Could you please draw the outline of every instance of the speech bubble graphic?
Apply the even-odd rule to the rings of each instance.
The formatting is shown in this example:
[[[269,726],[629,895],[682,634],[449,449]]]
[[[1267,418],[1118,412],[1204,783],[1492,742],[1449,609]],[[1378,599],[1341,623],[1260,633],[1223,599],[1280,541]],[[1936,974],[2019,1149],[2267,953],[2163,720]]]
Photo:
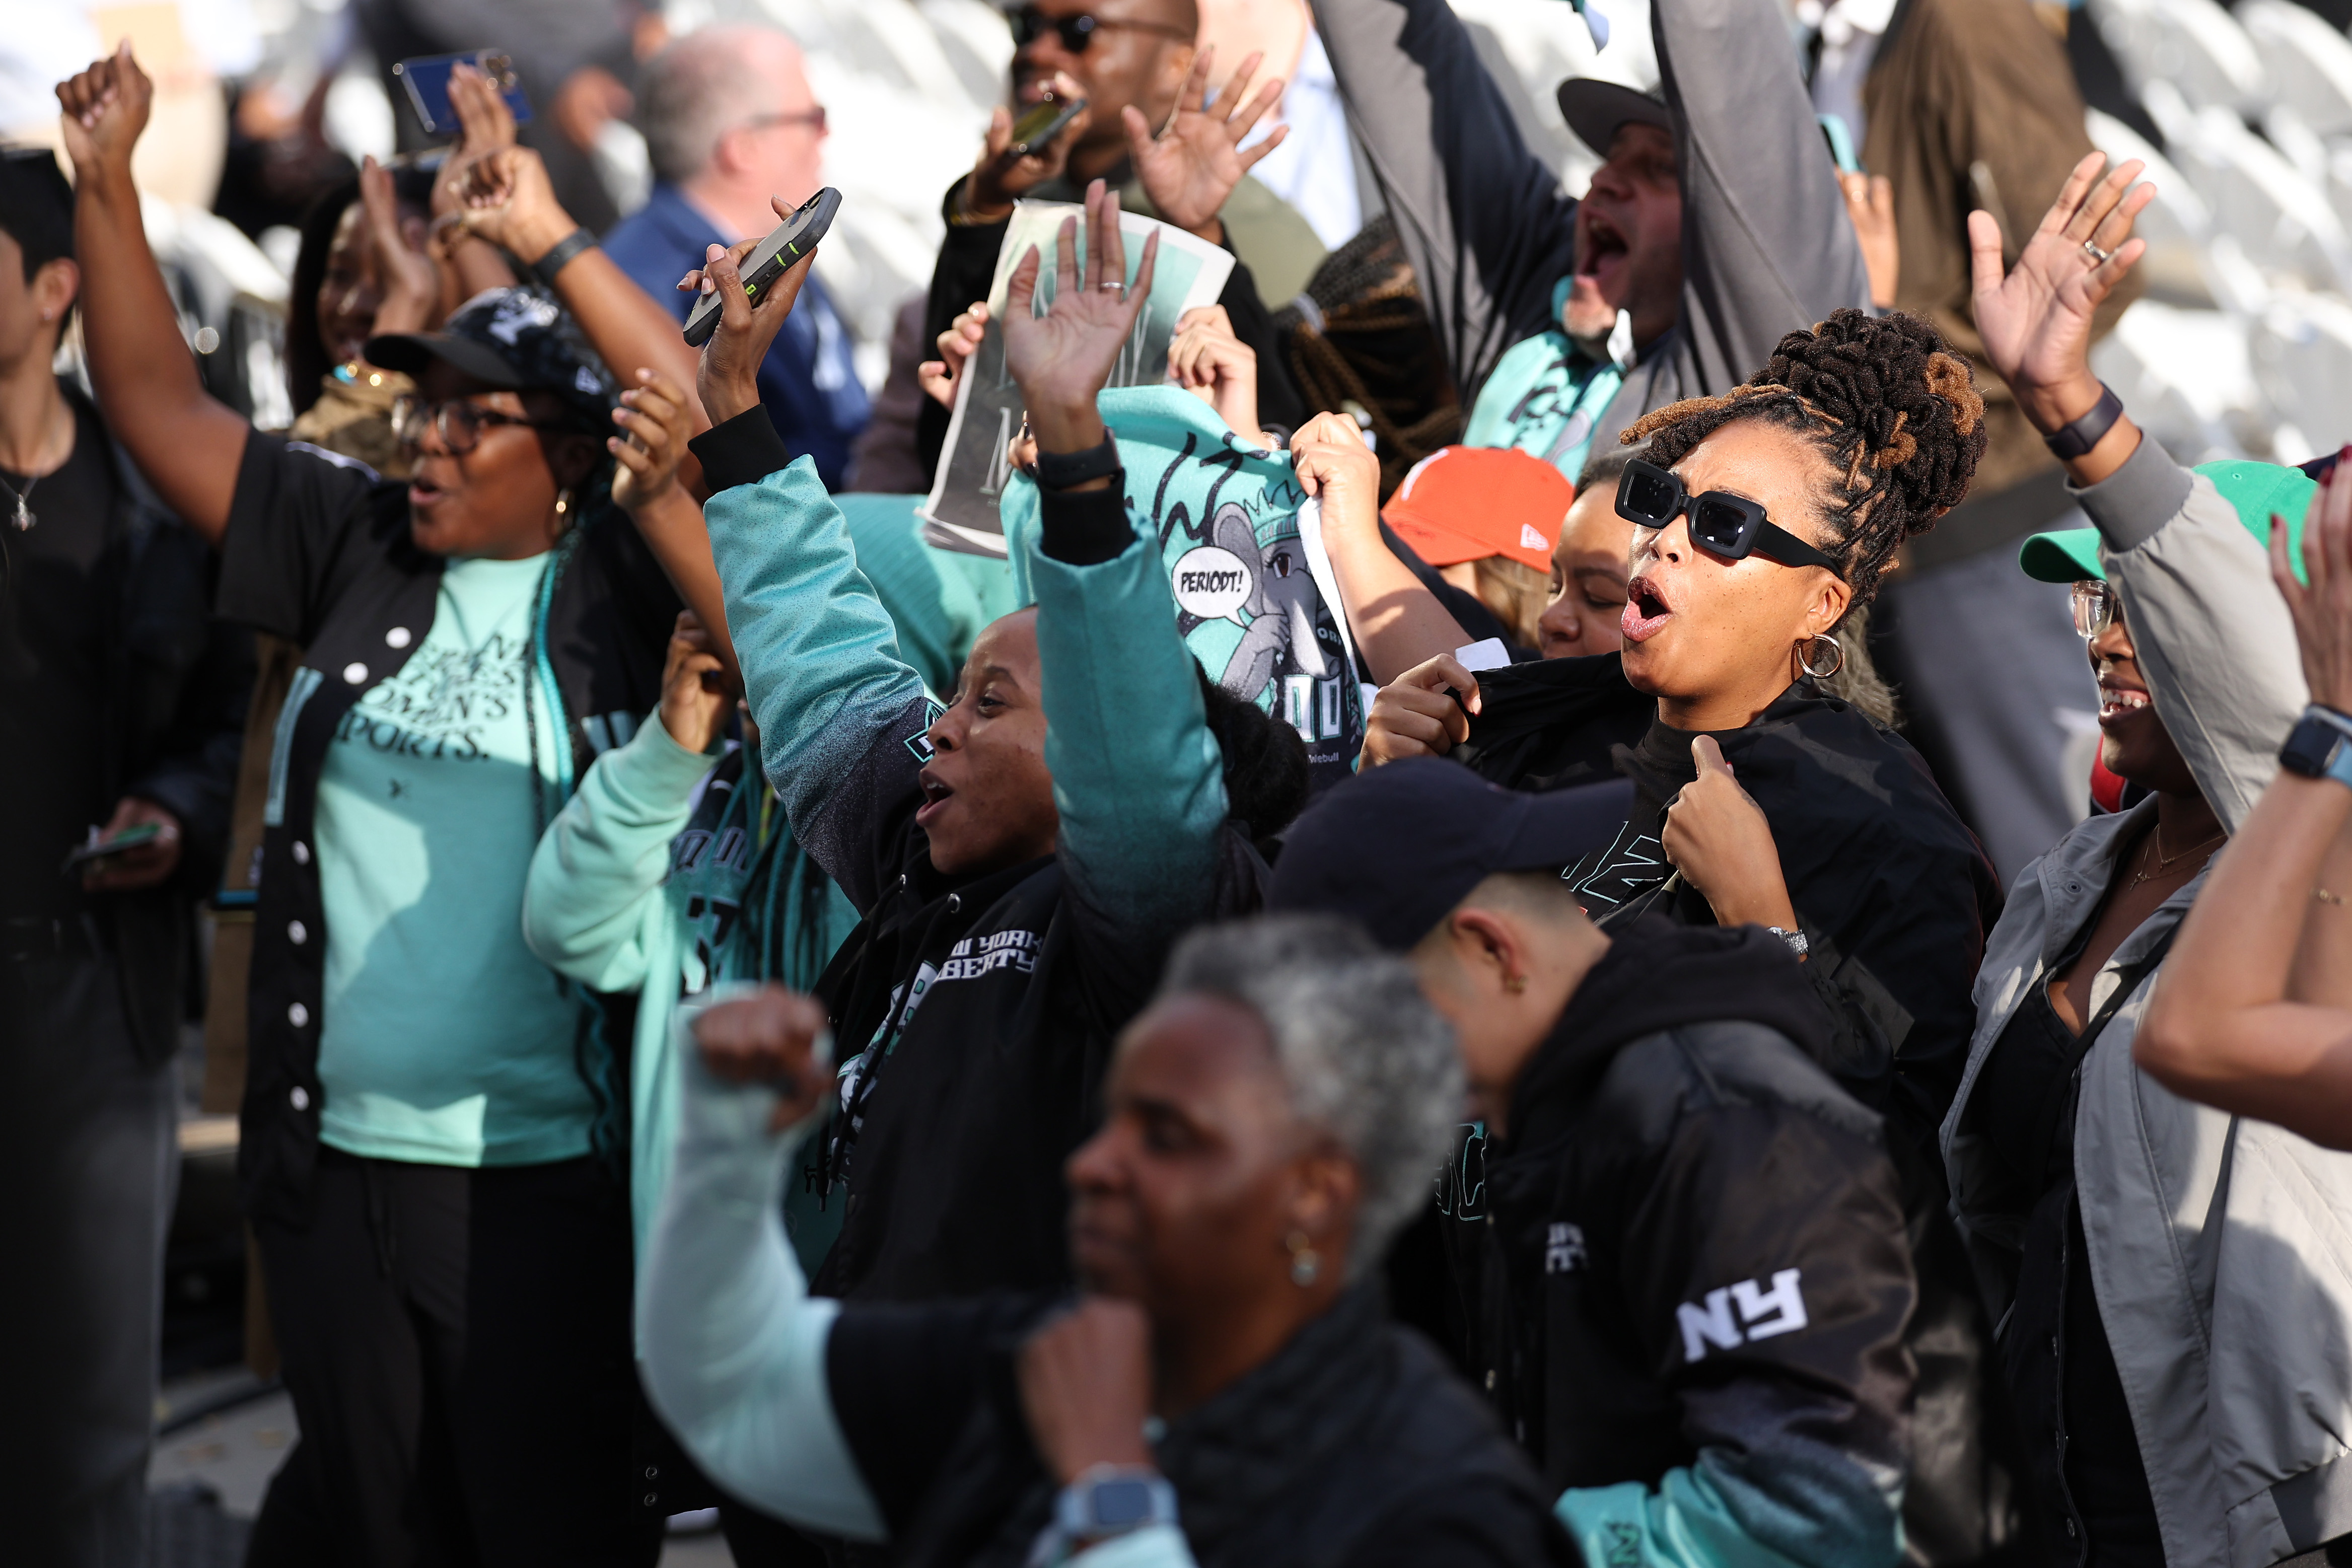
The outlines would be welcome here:
[[[1184,611],[1202,620],[1230,617],[1248,601],[1255,584],[1252,568],[1234,552],[1217,546],[1204,545],[1194,548],[1179,559],[1172,572],[1171,584],[1177,603]]]

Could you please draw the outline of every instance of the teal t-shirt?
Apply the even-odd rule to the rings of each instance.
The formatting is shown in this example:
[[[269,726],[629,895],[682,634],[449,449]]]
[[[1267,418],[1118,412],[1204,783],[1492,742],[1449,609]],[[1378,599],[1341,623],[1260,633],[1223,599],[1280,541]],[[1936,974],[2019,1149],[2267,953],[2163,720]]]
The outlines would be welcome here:
[[[1615,363],[1591,359],[1556,326],[1516,344],[1504,354],[1476,397],[1462,439],[1465,446],[1519,449],[1542,458],[1574,482],[1586,462],[1596,426],[1622,384],[1622,374]],[[1556,321],[1564,308],[1570,279],[1563,279],[1555,287],[1552,315]]]
[[[587,1152],[596,1102],[578,1064],[590,1024],[584,1004],[526,948],[520,917],[526,874],[541,828],[542,788],[560,736],[558,709],[533,675],[532,603],[549,556],[519,561],[457,560],[444,569],[430,631],[397,674],[370,689],[345,717],[328,752],[318,786],[315,835],[327,933],[319,1074],[324,1091],[320,1136],[327,1144],[362,1156],[457,1166],[527,1164],[572,1158]]]

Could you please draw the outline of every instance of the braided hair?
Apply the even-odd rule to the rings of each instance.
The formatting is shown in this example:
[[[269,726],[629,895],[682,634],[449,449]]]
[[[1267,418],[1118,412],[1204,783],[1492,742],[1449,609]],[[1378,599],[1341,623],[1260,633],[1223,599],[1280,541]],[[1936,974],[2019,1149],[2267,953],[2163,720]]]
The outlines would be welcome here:
[[[1870,602],[1897,547],[1961,501],[1987,443],[1983,405],[1966,361],[1950,352],[1934,326],[1918,317],[1897,311],[1875,317],[1847,307],[1811,329],[1785,335],[1762,372],[1724,396],[1685,400],[1651,412],[1623,432],[1625,444],[1647,440],[1646,460],[1671,468],[1718,428],[1749,419],[1794,430],[1810,439],[1837,471],[1827,515],[1832,535],[1823,551],[1839,561],[1856,608]]]

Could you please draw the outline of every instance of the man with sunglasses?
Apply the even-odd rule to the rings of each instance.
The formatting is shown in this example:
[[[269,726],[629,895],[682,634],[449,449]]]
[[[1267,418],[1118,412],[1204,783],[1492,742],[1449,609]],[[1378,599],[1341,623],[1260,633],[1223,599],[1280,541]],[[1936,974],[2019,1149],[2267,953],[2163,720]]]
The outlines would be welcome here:
[[[683,320],[696,297],[675,287],[685,272],[702,266],[709,247],[762,235],[776,225],[772,196],[795,208],[823,185],[822,147],[828,132],[825,108],[815,100],[794,41],[772,28],[746,25],[704,28],[669,45],[643,67],[635,99],[656,180],[646,205],[607,232],[603,246],[616,266]],[[852,446],[867,423],[872,407],[851,361],[851,338],[821,280],[812,272],[761,368],[760,389],[775,426],[793,456],[810,455],[828,489],[839,490],[846,481]]]
[[[1468,418],[1465,444],[1519,447],[1549,460],[1570,477],[1641,414],[1683,398],[1723,394],[1767,361],[1781,335],[1870,300],[1862,256],[1778,5],[1768,0],[1657,0],[1649,9],[1663,90],[1652,94],[1602,79],[1570,79],[1557,93],[1568,127],[1603,161],[1581,200],[1565,195],[1554,170],[1528,145],[1508,97],[1488,74],[1465,26],[1443,0],[1313,0],[1353,129],[1415,268]],[[1621,38],[1611,60],[1639,42]]]
[[[1238,261],[1221,298],[1238,337],[1256,353],[1261,421],[1296,429],[1307,415],[1286,371],[1265,301],[1286,302],[1303,288],[1326,249],[1304,218],[1246,174],[1282,137],[1281,130],[1244,153],[1238,145],[1275,102],[1281,83],[1242,77],[1243,60],[1211,60],[1195,49],[1199,16],[1192,0],[1034,0],[1007,13],[1016,46],[1012,64],[1011,108],[995,111],[974,170],[949,189],[942,206],[949,226],[932,279],[920,341],[927,350],[972,302],[987,299],[1014,200],[1079,202],[1090,180],[1100,177],[1118,191],[1123,210],[1167,220],[1233,252]],[[1086,105],[1060,134],[1024,153],[1011,141],[1015,118],[1049,99],[1066,103],[1076,98]],[[949,423],[949,409],[926,396],[916,420],[916,455],[927,480],[938,466]],[[1218,99],[1203,108],[1213,69]]]

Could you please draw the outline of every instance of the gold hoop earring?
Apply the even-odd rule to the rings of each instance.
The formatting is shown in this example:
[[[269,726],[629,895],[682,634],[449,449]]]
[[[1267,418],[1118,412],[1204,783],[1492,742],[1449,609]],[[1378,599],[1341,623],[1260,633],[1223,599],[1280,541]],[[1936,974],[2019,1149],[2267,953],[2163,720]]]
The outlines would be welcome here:
[[[1302,1230],[1294,1230],[1288,1235],[1286,1244],[1291,1255],[1290,1277],[1294,1284],[1303,1289],[1313,1287],[1319,1274],[1320,1259],[1308,1237]]]
[[[555,531],[560,537],[571,526],[570,516],[572,508],[573,493],[570,486],[560,489],[554,504]]]
[[[1800,658],[1800,664],[1804,673],[1817,681],[1831,679],[1843,668],[1845,655],[1841,643],[1833,637],[1825,633],[1817,635],[1805,645]],[[1834,657],[1826,668],[1820,668],[1817,647],[1825,642]]]

